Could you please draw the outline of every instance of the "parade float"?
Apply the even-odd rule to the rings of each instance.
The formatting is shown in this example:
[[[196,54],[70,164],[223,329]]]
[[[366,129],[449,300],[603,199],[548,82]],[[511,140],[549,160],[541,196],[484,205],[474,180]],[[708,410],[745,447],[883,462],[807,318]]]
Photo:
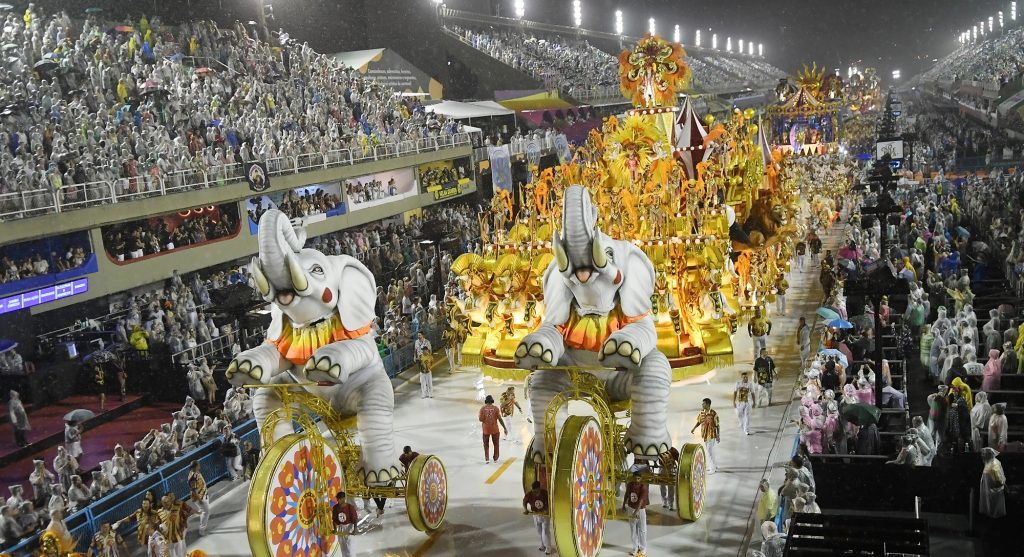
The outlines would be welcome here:
[[[784,154],[794,153],[804,155],[822,155],[837,151],[840,131],[840,113],[843,107],[844,83],[838,74],[828,74],[814,64],[810,69],[806,66],[797,75],[795,84],[784,80],[776,90],[780,101],[768,107],[766,113],[770,126],[769,138]]]
[[[245,517],[251,555],[259,557],[330,555],[338,549],[338,536],[351,533],[335,531],[330,512],[338,493],[343,491],[351,498],[404,498],[412,527],[429,533],[441,527],[447,508],[447,476],[442,462],[434,455],[419,455],[406,469],[399,461],[393,433],[394,392],[377,350],[373,334],[375,279],[367,268],[350,255],[330,256],[305,247],[306,229],[294,226],[282,212],[272,208],[260,218],[258,236],[259,253],[249,265],[256,291],[271,306],[271,320],[265,343],[237,354],[224,374],[232,384],[254,389],[253,409],[260,431],[262,454],[250,486]]]
[[[458,279],[460,294],[449,299],[452,326],[465,333],[463,364],[479,365],[489,377],[522,380],[528,373],[515,365],[514,354],[523,337],[539,327],[546,305],[541,278],[555,256],[551,240],[562,221],[563,194],[571,184],[582,184],[588,189],[596,212],[596,223],[608,236],[630,242],[650,259],[655,273],[651,312],[659,351],[668,358],[674,381],[732,362],[732,335],[755,308],[773,300],[779,277],[791,251],[796,194],[778,179],[786,161],[783,152],[772,149],[752,110],[735,110],[720,123],[711,116],[699,117],[685,98],[680,106],[678,93],[690,76],[681,47],[649,36],[620,56],[621,87],[635,108],[605,120],[563,165],[541,171],[514,196],[510,191],[497,190],[489,211],[479,217],[483,250],[458,257],[450,269]]]

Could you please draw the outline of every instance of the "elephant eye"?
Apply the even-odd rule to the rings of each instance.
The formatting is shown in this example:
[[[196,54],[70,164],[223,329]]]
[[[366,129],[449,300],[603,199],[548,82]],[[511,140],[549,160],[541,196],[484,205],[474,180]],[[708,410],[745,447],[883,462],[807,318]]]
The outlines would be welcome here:
[[[313,273],[320,274],[324,274],[324,270],[323,269],[319,264],[315,264],[311,269],[312,274]]]

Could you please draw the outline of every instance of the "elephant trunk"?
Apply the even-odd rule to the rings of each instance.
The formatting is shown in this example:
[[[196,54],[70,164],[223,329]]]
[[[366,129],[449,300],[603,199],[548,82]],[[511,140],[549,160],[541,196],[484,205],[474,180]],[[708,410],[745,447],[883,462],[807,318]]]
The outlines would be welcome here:
[[[295,273],[297,267],[294,263],[296,255],[302,250],[305,240],[305,230],[296,231],[285,214],[276,209],[271,209],[262,215],[259,224],[258,238],[260,270],[276,291],[305,290],[296,287],[294,278],[299,278]],[[303,286],[300,278],[299,287]]]
[[[563,243],[565,251],[572,268],[593,268],[592,251],[592,235],[596,222],[596,211],[592,204],[589,193],[584,187],[577,185],[568,187],[564,194],[563,225]]]

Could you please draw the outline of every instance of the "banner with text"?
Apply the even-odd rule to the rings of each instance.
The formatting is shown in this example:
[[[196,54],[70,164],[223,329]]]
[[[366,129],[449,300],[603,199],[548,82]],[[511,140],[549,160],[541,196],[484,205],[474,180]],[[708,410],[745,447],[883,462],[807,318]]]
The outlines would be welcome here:
[[[509,146],[503,145],[489,148],[489,158],[491,166],[492,184],[495,190],[501,189],[512,192],[513,186],[513,182]]]

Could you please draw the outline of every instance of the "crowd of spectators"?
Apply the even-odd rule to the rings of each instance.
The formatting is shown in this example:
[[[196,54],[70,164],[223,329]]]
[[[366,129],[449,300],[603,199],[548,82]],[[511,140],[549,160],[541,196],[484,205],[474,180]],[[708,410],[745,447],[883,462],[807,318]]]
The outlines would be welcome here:
[[[13,282],[23,279],[67,271],[78,268],[85,264],[91,251],[87,251],[85,247],[78,245],[73,245],[61,250],[62,254],[52,250],[47,256],[44,250],[29,256],[15,257],[4,254],[4,250],[0,247],[0,284]]]
[[[950,81],[959,80],[978,81],[992,88],[999,89],[1015,79],[1024,71],[1024,29],[1013,28],[998,34],[992,34],[982,37],[980,41],[966,43],[941,60],[922,76],[927,81],[946,80]]]
[[[392,197],[398,194],[398,190],[396,186],[396,181],[392,176],[386,184],[382,181],[378,179],[364,179],[346,180],[344,184],[348,201],[351,205],[356,206],[368,202]]]
[[[571,96],[586,98],[619,95],[618,61],[616,57],[581,39],[569,39],[555,35],[540,36],[517,31],[492,28],[471,28],[448,23],[448,28],[465,42],[510,66],[523,71],[543,82],[546,88],[560,90]],[[691,53],[687,60],[697,86],[714,87],[746,83],[760,83],[772,81],[785,76],[785,72],[762,60],[702,52],[698,54]]]
[[[331,153],[345,148],[363,156],[381,144],[396,151],[401,142],[450,134],[459,128],[441,123],[429,128],[422,106],[310,49],[308,45],[286,41],[278,47],[253,38],[243,24],[224,30],[204,20],[173,27],[143,16],[136,21],[107,22],[90,15],[79,21],[62,12],[47,16],[32,4],[25,13],[6,12],[0,37],[7,63],[0,73],[0,105],[5,106],[0,141],[0,213],[16,216],[52,205],[55,194],[65,203],[90,204],[108,198],[112,183],[117,195],[150,194],[164,188],[186,187],[197,183],[216,184],[239,177],[240,162],[264,160],[272,171],[298,168],[298,156],[309,155],[312,164],[327,163]]]
[[[316,189],[315,191],[305,190],[300,191],[292,190],[284,193],[281,201],[277,204],[277,208],[287,215],[291,219],[296,219],[326,213],[338,207],[342,203],[338,196],[323,189]],[[248,218],[254,223],[258,223],[263,214],[271,208],[270,204],[265,196],[250,198],[248,202]]]
[[[126,261],[231,236],[238,232],[237,206],[233,203],[218,206],[214,212],[206,209],[197,210],[199,214],[182,217],[176,215],[157,217],[102,227],[104,244],[108,253],[119,261]]]
[[[212,404],[205,415],[190,396],[180,410],[172,413],[170,422],[153,429],[127,449],[119,444],[114,446],[109,459],[101,462],[98,469],[87,476],[80,468],[78,459],[81,454],[81,446],[68,440],[60,447],[50,467],[42,460],[34,460],[34,468],[27,480],[33,492],[27,495],[21,485],[12,486],[0,520],[0,530],[4,547],[39,532],[45,527],[52,529],[54,522],[62,522],[63,518],[168,463],[184,456],[207,442],[218,441],[232,481],[240,477],[244,463],[251,467],[256,454],[250,446],[242,446],[231,428],[253,416],[251,398],[244,389],[230,389],[220,409],[212,410]],[[68,426],[74,436],[65,435],[66,439],[79,438],[81,434],[73,424]],[[140,524],[139,541],[143,545],[146,524]],[[152,510],[156,511],[160,505],[150,500]],[[130,514],[126,521],[138,516]]]
[[[457,172],[454,168],[445,166],[438,168],[430,167],[420,172],[419,177],[419,181],[422,188],[429,190],[432,188],[439,188],[458,180],[459,176]]]

